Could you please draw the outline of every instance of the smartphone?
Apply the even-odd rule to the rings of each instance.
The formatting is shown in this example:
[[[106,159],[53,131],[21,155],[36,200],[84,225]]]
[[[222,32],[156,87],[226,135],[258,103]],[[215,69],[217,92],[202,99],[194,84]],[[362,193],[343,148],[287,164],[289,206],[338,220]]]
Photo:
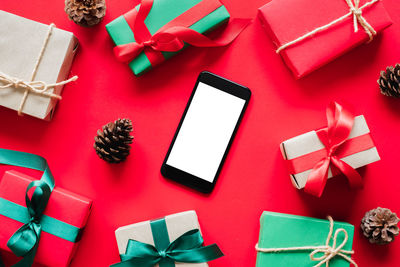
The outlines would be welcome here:
[[[204,193],[210,193],[214,187],[222,167],[249,101],[251,92],[248,88],[211,73],[204,71],[199,75],[189,100],[161,168],[161,173],[165,177]]]

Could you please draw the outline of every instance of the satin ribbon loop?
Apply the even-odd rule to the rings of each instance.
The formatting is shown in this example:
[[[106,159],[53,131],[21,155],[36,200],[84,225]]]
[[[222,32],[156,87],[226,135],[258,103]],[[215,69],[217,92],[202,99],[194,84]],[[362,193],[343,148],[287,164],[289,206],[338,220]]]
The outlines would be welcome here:
[[[0,149],[0,164],[4,164],[29,168],[44,171],[41,180],[32,181],[27,187],[25,195],[26,209],[29,216],[29,221],[20,227],[10,238],[7,243],[7,245],[14,254],[24,258],[14,265],[14,267],[25,267],[30,266],[33,264],[39,242],[42,229],[41,223],[41,219],[45,210],[54,186],[54,180],[47,163],[45,159],[36,155],[12,150]]]
[[[337,155],[337,151],[349,136],[354,124],[354,116],[337,103],[332,101],[328,107],[326,113],[328,123],[328,127],[325,129],[317,132],[318,137],[325,147],[327,153],[326,157],[322,158],[313,168],[307,180],[304,190],[308,193],[320,197],[326,184],[330,165],[334,166],[342,173],[346,176],[349,182],[352,187],[358,187],[362,185],[362,181],[361,177],[356,170],[340,159]]]
[[[208,246],[203,246],[203,239],[198,229],[194,229],[185,233],[169,244],[169,246],[164,250],[157,250],[157,248],[152,245],[133,240],[129,240],[125,254],[121,254],[121,262],[113,265],[113,267],[144,266],[153,266],[165,258],[171,259],[175,262],[198,263],[207,262],[223,256],[223,254],[215,243]]]

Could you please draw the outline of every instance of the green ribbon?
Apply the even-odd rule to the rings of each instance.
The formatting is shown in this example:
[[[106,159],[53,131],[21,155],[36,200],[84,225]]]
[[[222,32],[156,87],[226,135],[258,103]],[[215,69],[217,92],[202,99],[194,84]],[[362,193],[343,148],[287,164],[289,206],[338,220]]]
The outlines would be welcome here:
[[[208,246],[203,246],[204,241],[198,229],[191,230],[185,233],[172,242],[169,242],[168,234],[166,228],[165,219],[156,220],[151,222],[151,227],[155,244],[155,246],[130,239],[128,242],[125,254],[121,254],[121,262],[110,266],[115,267],[151,267],[159,263],[160,267],[175,266],[174,262],[197,263],[207,262],[223,256],[223,254],[217,245],[213,244]],[[166,243],[168,243],[166,247],[162,248]]]
[[[45,215],[43,213],[46,207],[52,191],[55,185],[54,180],[47,163],[45,159],[36,155],[12,150],[0,149],[0,164],[4,164],[28,168],[43,171],[43,174],[40,180],[33,181],[27,186],[25,198],[26,207],[14,203],[0,197],[0,214],[18,221],[24,223],[9,239],[7,245],[13,253],[24,258],[14,265],[14,267],[26,267],[32,265],[36,254],[42,230],[50,233],[74,243],[79,233],[79,228]],[[29,194],[30,190],[34,190],[30,198]]]

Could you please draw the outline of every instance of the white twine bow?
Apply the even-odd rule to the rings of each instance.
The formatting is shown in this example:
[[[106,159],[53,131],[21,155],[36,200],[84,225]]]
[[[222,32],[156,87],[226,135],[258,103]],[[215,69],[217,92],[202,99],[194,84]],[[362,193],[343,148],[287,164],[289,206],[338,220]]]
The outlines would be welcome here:
[[[289,252],[296,251],[313,250],[310,254],[310,259],[313,261],[320,261],[313,267],[319,267],[326,263],[326,267],[329,267],[330,260],[337,256],[341,257],[350,263],[357,267],[356,263],[349,255],[355,254],[353,250],[343,250],[343,248],[346,244],[348,240],[348,234],[346,230],[342,228],[337,229],[333,235],[333,239],[332,246],[329,245],[333,232],[334,222],[331,216],[328,216],[328,218],[330,225],[329,233],[327,237],[325,245],[321,246],[307,246],[299,247],[277,248],[260,248],[256,243],[256,251],[266,253],[270,253]],[[340,233],[344,233],[344,238],[342,242],[337,246],[337,238]],[[324,253],[320,256],[315,255],[318,253]]]
[[[34,93],[43,96],[57,99],[61,100],[61,96],[47,91],[57,86],[61,86],[78,79],[78,76],[74,76],[68,80],[62,81],[57,83],[49,84],[43,81],[34,81],[39,65],[44,53],[51,35],[53,29],[55,25],[53,23],[49,25],[49,28],[41,50],[37,59],[29,81],[25,81],[8,75],[4,73],[0,72],[0,83],[4,85],[0,85],[0,89],[10,88],[21,89],[25,90],[18,110],[18,114],[22,115],[22,111],[26,101],[29,93]]]
[[[381,0],[372,0],[366,3],[360,7],[360,0],[344,0],[349,7],[349,12],[341,17],[323,26],[319,27],[308,33],[292,41],[286,43],[280,46],[276,51],[276,53],[280,53],[283,50],[299,42],[312,36],[317,33],[327,29],[336,24],[346,19],[351,16],[353,16],[353,22],[354,32],[358,32],[358,24],[360,24],[368,35],[369,37],[369,41],[372,41],[374,37],[377,33],[371,25],[365,19],[362,14],[363,9],[370,6],[375,4]]]

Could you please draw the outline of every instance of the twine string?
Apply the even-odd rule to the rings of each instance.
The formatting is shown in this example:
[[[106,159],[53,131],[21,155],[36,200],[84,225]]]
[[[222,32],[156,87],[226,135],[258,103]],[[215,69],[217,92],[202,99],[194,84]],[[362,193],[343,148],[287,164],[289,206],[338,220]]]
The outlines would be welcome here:
[[[363,9],[373,5],[381,0],[372,0],[366,3],[360,7],[360,0],[344,0],[349,7],[349,12],[346,14],[340,17],[325,25],[319,27],[301,36],[296,39],[286,43],[280,46],[276,51],[276,53],[280,53],[281,51],[310,37],[319,32],[323,31],[344,20],[353,15],[353,22],[354,32],[358,32],[359,27],[358,24],[360,24],[369,37],[369,42],[373,40],[374,37],[377,33],[371,25],[365,19],[362,14]]]
[[[328,216],[330,227],[328,235],[324,246],[304,246],[298,247],[276,248],[260,248],[257,243],[255,247],[257,252],[270,253],[288,252],[299,251],[312,251],[309,256],[312,261],[320,261],[313,267],[319,267],[326,263],[326,267],[329,267],[330,260],[337,256],[341,257],[356,267],[358,266],[355,261],[349,256],[355,253],[352,251],[342,249],[346,244],[348,240],[348,234],[346,230],[342,228],[337,229],[333,235],[334,222],[331,216]],[[344,233],[344,238],[342,242],[337,246],[337,239],[340,233]],[[321,256],[317,256],[318,252],[323,254]],[[332,240],[332,246],[329,245],[331,238]]]
[[[52,22],[49,26],[46,36],[39,54],[30,77],[29,81],[25,81],[15,77],[10,76],[0,71],[0,82],[4,85],[0,85],[0,89],[11,88],[19,89],[23,89],[24,93],[18,110],[18,115],[22,115],[22,111],[26,102],[29,93],[32,93],[47,97],[61,100],[61,96],[47,91],[57,86],[61,86],[78,79],[78,76],[74,76],[70,79],[55,83],[49,84],[43,81],[34,81],[36,75],[45,50],[47,46],[55,25]]]

